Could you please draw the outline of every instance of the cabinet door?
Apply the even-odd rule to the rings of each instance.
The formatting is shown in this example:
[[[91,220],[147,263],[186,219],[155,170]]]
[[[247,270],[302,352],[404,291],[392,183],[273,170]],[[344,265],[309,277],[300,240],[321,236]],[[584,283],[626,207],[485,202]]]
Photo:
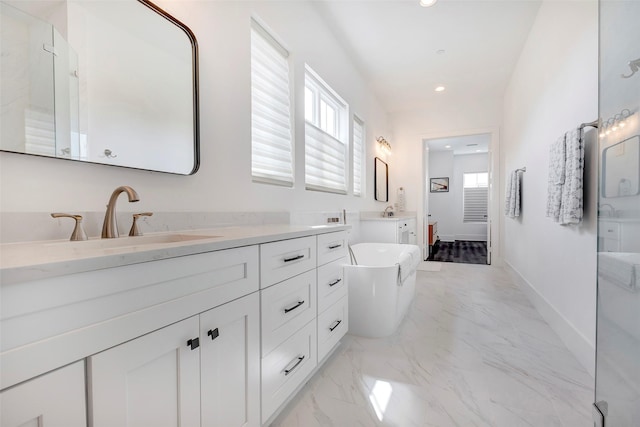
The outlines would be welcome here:
[[[259,320],[259,294],[256,292],[200,315],[202,411],[202,427],[223,427],[260,426],[260,389]]]
[[[84,362],[77,362],[73,364],[24,383],[0,393],[0,426],[7,427],[81,427],[86,425]]]
[[[90,357],[88,361],[90,388],[89,393],[92,410],[93,427],[133,426],[144,427],[148,426],[161,427],[198,427],[200,423],[200,353],[197,339],[199,330],[198,316],[194,316]]]

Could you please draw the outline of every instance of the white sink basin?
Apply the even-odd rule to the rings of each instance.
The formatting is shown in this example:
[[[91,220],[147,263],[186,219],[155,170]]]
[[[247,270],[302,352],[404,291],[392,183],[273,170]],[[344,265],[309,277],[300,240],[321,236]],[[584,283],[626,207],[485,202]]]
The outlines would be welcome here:
[[[57,247],[61,249],[64,247],[72,247],[77,250],[104,249],[111,249],[161,244],[189,242],[200,240],[217,238],[222,236],[208,235],[204,235],[177,233],[162,233],[160,234],[153,234],[131,237],[128,236],[124,237],[105,239],[95,239],[84,241],[72,241],[49,243],[44,245],[50,248]]]

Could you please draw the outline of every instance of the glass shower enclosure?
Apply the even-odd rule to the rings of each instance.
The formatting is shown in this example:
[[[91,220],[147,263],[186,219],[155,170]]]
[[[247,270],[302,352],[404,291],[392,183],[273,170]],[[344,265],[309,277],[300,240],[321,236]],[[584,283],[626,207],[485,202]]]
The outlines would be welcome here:
[[[594,426],[615,427],[640,426],[640,34],[640,0],[600,0],[600,65],[599,114],[601,121],[599,128],[600,175],[598,214],[598,275],[595,403],[594,408]]]

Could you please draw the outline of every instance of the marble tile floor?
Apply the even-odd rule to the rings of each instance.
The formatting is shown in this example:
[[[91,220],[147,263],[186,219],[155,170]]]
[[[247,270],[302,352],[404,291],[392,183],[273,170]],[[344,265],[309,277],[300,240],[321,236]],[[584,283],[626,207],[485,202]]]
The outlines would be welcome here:
[[[380,339],[369,339],[347,335],[339,348],[282,412],[272,425],[280,427],[351,426],[410,426],[583,427],[592,425],[590,412],[593,399],[593,380],[533,307],[508,274],[502,268],[480,265],[446,263],[438,272],[422,271],[417,272],[416,296],[407,316],[394,336]]]

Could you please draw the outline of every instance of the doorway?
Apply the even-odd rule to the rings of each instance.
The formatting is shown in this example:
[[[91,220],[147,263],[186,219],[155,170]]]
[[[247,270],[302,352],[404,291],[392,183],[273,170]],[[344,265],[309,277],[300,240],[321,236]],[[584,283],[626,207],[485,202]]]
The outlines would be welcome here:
[[[425,250],[426,260],[433,261],[479,264],[491,264],[490,196],[491,160],[490,148],[492,135],[488,132],[478,134],[427,139],[423,140],[425,152],[425,238],[426,245]]]

